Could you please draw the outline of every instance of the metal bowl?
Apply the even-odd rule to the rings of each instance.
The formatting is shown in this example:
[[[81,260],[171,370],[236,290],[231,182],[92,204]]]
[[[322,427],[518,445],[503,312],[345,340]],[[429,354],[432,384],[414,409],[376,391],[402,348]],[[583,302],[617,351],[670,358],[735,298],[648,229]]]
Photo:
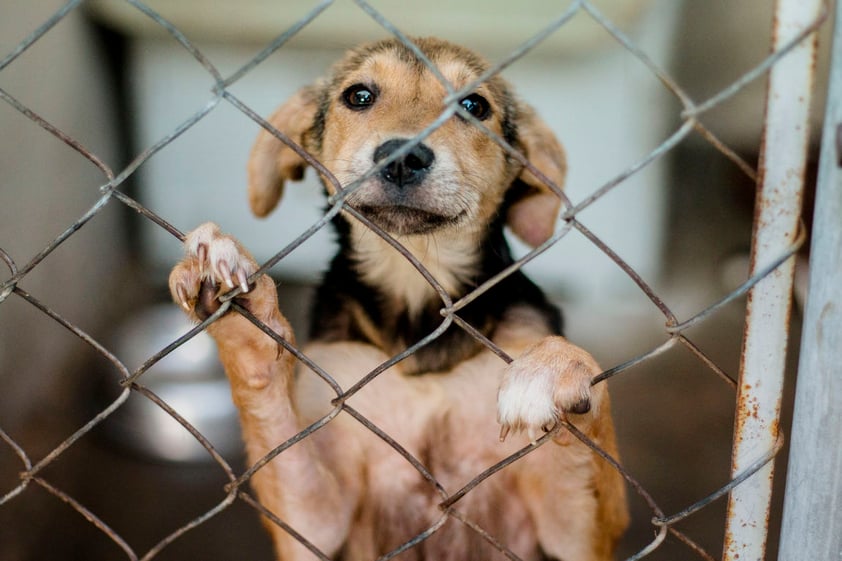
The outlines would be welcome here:
[[[217,356],[216,344],[203,331],[154,364],[137,379],[137,383],[150,390],[180,415],[210,442],[217,451],[228,457],[241,455],[243,449],[236,411],[231,399],[229,385]],[[199,462],[212,460],[212,456],[187,429],[165,410],[141,393],[133,392],[129,399],[104,423],[105,432],[111,441],[124,448],[150,458],[178,462]],[[175,305],[167,304],[154,306],[133,315],[116,329],[112,347],[117,357],[132,371],[191,329],[193,325]],[[103,380],[106,399],[114,399],[122,389],[115,378]]]

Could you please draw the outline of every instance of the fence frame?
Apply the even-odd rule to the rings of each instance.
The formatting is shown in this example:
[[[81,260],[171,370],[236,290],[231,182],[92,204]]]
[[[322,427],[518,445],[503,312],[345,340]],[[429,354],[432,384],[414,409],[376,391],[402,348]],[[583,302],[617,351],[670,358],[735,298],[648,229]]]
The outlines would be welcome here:
[[[753,234],[750,274],[754,275],[794,243],[799,234],[809,133],[809,112],[812,96],[817,40],[814,34],[791,50],[770,71]],[[732,477],[736,477],[768,450],[775,447],[780,438],[780,417],[794,274],[794,259],[790,258],[754,286],[748,294],[732,459]],[[771,505],[774,463],[769,461],[756,473],[730,492],[723,560],[764,559]],[[777,0],[772,30],[773,51],[784,45],[819,17],[822,6],[820,0]]]
[[[749,290],[749,298],[746,319],[746,335],[738,399],[738,413],[735,425],[735,442],[731,481],[709,500],[731,491],[726,534],[725,560],[762,558],[767,538],[773,467],[772,459],[780,448],[778,428],[783,377],[783,363],[788,333],[790,301],[789,295],[792,285],[792,256],[805,232],[797,230],[808,136],[807,117],[814,69],[815,31],[821,19],[820,13],[823,6],[827,8],[828,0],[777,0],[775,17],[773,55],[728,89],[699,105],[694,104],[675,83],[643,54],[587,0],[571,1],[569,7],[559,19],[524,46],[523,53],[580,11],[589,13],[620,43],[649,68],[684,105],[683,126],[645,159],[610,183],[595,191],[591,197],[574,206],[561,195],[568,207],[561,219],[567,224],[552,240],[552,244],[575,227],[622,267],[668,318],[666,332],[670,337],[666,343],[639,358],[605,372],[599,378],[599,382],[679,342],[694,350],[682,332],[706,317],[722,304],[716,304],[690,320],[680,323],[646,283],[613,252],[576,220],[576,214],[622,182],[626,178],[672,148],[694,130],[699,133],[744,169],[749,167],[710,133],[696,118],[706,110],[732,95],[744,85],[771,68],[769,99],[760,182],[760,191],[753,243],[751,279],[722,302],[728,302]],[[198,332],[224,312],[226,308],[167,347],[134,372],[130,372],[103,347],[71,323],[41,304],[17,285],[46,255],[66,240],[94,216],[113,198],[137,211],[180,238],[182,233],[117,189],[123,180],[134,172],[148,157],[164,147],[182,132],[200,120],[223,100],[232,104],[265,128],[271,128],[225,88],[281,46],[286,39],[322,12],[332,1],[325,0],[295,27],[284,33],[263,52],[232,76],[225,80],[194,46],[173,27],[138,0],[125,0],[164,26],[215,78],[214,98],[203,108],[169,135],[137,157],[127,168],[116,174],[78,143],[0,90],[0,97],[72,147],[102,170],[109,182],[101,188],[103,195],[91,209],[25,266],[18,269],[10,257],[0,249],[0,256],[6,263],[12,275],[0,285],[0,303],[13,294],[25,299],[91,345],[99,353],[113,362],[122,375],[123,392],[116,400],[40,461],[31,463],[24,449],[0,428],[0,437],[20,458],[25,469],[21,484],[0,499],[0,506],[21,493],[31,481],[66,502],[106,534],[133,559],[138,558],[129,545],[83,505],[38,475],[40,471],[60,455],[76,441],[123,404],[132,391],[143,394],[164,409],[190,431],[191,427],[178,414],[138,382],[149,366]],[[842,212],[838,199],[835,205],[817,206],[823,213],[817,222],[816,231],[823,225],[837,225],[837,230],[831,230],[815,240],[815,256],[826,255],[813,276],[818,294],[811,297],[805,343],[816,347],[820,338],[817,334],[820,328],[827,331],[827,316],[816,310],[823,299],[838,302],[841,272],[838,261],[834,264],[832,257],[842,251],[837,218]],[[814,366],[811,360],[830,364],[836,345],[823,348],[813,348],[801,361],[806,383],[798,403],[803,403],[796,412],[799,448],[793,452],[794,466],[803,458],[801,469],[818,468],[824,462],[835,461],[831,477],[842,470],[839,457],[812,459],[803,451],[814,438],[816,426],[825,426],[814,405],[832,380],[822,380],[830,371]],[[271,514],[239,488],[256,470],[286,449],[292,442],[281,445],[260,463],[238,477],[199,432],[193,429],[194,437],[201,442],[224,470],[230,481],[226,488],[227,496],[220,504],[173,533],[147,552],[141,559],[150,559],[171,542],[226,508],[237,499],[242,499],[271,518]],[[791,474],[791,488],[787,495],[789,521],[784,535],[789,541],[796,537],[807,537],[807,532],[792,525],[794,520],[807,525],[806,507],[811,510],[815,501],[822,496],[820,484],[828,480],[814,480],[817,485],[807,496],[796,495],[795,485],[803,485],[797,474]],[[669,531],[694,549],[694,544],[670,524],[709,504],[707,498],[679,515],[665,517],[643,488],[637,488],[638,493],[649,503],[656,517],[653,523],[658,528],[658,538],[630,559],[642,558],[658,547]],[[842,144],[842,127],[825,132],[823,163],[831,168],[819,179],[825,183],[823,198],[832,196],[829,192],[833,181],[839,187],[839,170],[832,168],[832,163],[842,158],[838,151],[835,159],[832,152],[834,143]],[[84,0],[71,0],[0,62],[0,70],[36,41],[69,12],[81,4]],[[469,331],[470,326],[462,324],[454,312],[477,295],[472,294],[455,303],[443,298],[448,320]],[[828,127],[830,127],[831,104],[835,112],[834,122],[839,123],[839,104],[833,104],[834,91],[837,97],[841,96],[839,69],[829,98]],[[261,267],[261,272],[273,266],[298,244],[306,241],[310,234],[305,233],[300,238]],[[330,202],[334,214],[340,210],[353,210],[342,206],[346,192],[342,195],[336,196]],[[344,394],[333,415],[342,409],[353,414],[343,400],[362,386],[362,382]],[[521,55],[520,51],[511,54],[509,58],[490,70],[488,74],[496,73]],[[354,0],[375,19],[382,17],[362,0]],[[841,539],[832,535],[834,518],[827,514],[827,539]],[[839,439],[840,424],[836,424],[827,438],[831,444]],[[800,558],[805,552],[804,545],[787,545],[796,553],[792,558]],[[832,446],[817,447],[811,452],[831,454],[835,451]],[[833,337],[841,333],[839,315],[829,318],[835,321]],[[441,521],[452,515],[469,526],[471,521],[461,519],[457,511],[448,511]],[[328,214],[310,229],[314,231],[322,227],[333,214]],[[396,35],[401,35],[384,19],[377,19],[386,29]],[[512,267],[518,268],[540,252],[540,248]],[[838,392],[829,396],[837,399],[835,412],[825,413],[840,417]],[[635,482],[618,463],[616,467],[634,487]],[[461,496],[457,494],[441,504],[447,508]],[[450,118],[457,109],[443,113],[440,121]],[[464,93],[450,91],[449,102]],[[564,427],[578,437],[575,427],[566,423]],[[370,374],[366,380],[380,373],[388,364]],[[828,545],[829,550],[840,550],[841,545]],[[302,432],[295,439],[305,439],[309,434]],[[403,355],[390,359],[389,364],[397,362]],[[826,280],[830,274],[834,274],[832,283]],[[813,414],[809,417],[801,417],[805,411]],[[827,294],[835,285],[838,292]],[[283,525],[283,521],[272,518],[275,523]],[[412,353],[414,347],[406,350],[405,354]],[[713,559],[707,555],[698,554],[706,559]],[[797,79],[792,79],[791,73],[797,74]],[[425,341],[437,335],[433,332]],[[389,435],[377,435],[385,440]],[[416,540],[425,539],[421,533]],[[707,358],[698,350],[701,359]],[[837,23],[837,34],[842,25]],[[324,424],[332,419],[325,417]],[[438,528],[431,527],[429,534]],[[479,475],[478,481],[487,476]],[[842,153],[842,145],[836,148]],[[236,308],[234,302],[227,305]],[[541,440],[549,440],[552,434]],[[506,466],[502,463],[496,470]]]
[[[842,9],[836,9],[827,100],[821,147],[810,259],[809,287],[802,336],[779,554],[778,561],[798,561],[804,559],[842,559],[842,457],[839,446],[842,441],[842,324],[842,183]]]

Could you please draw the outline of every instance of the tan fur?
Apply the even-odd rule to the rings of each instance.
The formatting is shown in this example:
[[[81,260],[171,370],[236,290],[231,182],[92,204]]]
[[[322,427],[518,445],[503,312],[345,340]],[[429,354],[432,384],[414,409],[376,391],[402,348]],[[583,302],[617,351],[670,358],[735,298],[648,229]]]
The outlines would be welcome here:
[[[487,468],[516,451],[564,416],[614,458],[617,452],[606,385],[589,383],[600,370],[590,354],[548,331],[530,307],[512,308],[489,337],[515,360],[508,366],[491,351],[481,351],[446,371],[409,375],[411,359],[386,370],[346,402],[418,459],[451,494]],[[262,504],[331,558],[351,560],[376,559],[427,529],[442,517],[440,493],[394,449],[346,413],[339,413],[330,423],[287,450],[259,470],[251,481]],[[487,480],[452,506],[525,561],[546,557],[568,561],[609,560],[627,521],[623,478],[589,448],[565,432]],[[332,79],[299,92],[269,119],[273,126],[324,164],[345,188],[371,168],[375,148],[390,138],[412,138],[441,114],[446,90],[427,69],[400,56],[394,41],[353,50],[335,67]],[[499,210],[509,186],[518,175],[527,187],[511,205],[506,219],[515,234],[534,246],[551,237],[559,206],[558,196],[473,126],[453,116],[424,141],[435,151],[435,162],[413,204],[458,219],[430,233],[392,232],[449,292],[457,290],[460,275],[470,275],[475,244]],[[310,370],[300,365],[274,341],[238,314],[228,313],[207,329],[217,342],[240,416],[250,462],[255,462],[313,422],[333,413],[334,390]],[[193,315],[203,301],[203,286],[220,285],[222,293],[258,267],[245,249],[212,225],[203,225],[188,236],[186,257],[169,276],[173,298]],[[531,109],[508,98],[508,86],[497,76],[476,88],[492,104],[492,116],[483,124],[500,136],[506,132],[500,117],[508,103],[518,127],[516,147],[558,188],[564,183],[565,163],[561,145]],[[411,312],[434,293],[418,272],[378,237],[352,220],[352,242],[363,276]],[[285,181],[301,178],[306,162],[272,133],[261,131],[249,162],[249,200],[256,215],[264,216],[277,204]],[[380,327],[365,319],[363,326],[373,344],[348,341],[311,343],[303,352],[346,390],[389,358],[393,350],[380,345]],[[505,558],[467,526],[452,518],[430,537],[397,559],[488,560]],[[418,42],[455,89],[473,81],[485,63],[466,50],[429,38]],[[284,338],[294,343],[291,328],[278,309],[274,284],[264,275],[237,300]],[[336,102],[342,91],[356,83],[378,84],[379,102],[366,112],[354,112]],[[313,559],[309,551],[278,526],[268,523],[279,560]],[[347,197],[352,206],[388,205],[382,184],[375,175]],[[502,443],[498,421],[513,434]],[[591,409],[583,414],[572,413],[586,401]]]

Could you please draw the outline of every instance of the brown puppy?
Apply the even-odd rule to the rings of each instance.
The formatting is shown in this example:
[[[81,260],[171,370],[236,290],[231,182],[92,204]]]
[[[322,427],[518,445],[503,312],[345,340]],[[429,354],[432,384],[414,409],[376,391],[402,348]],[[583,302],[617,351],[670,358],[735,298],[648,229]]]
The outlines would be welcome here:
[[[331,559],[370,560],[388,554],[441,521],[435,532],[398,555],[397,559],[481,561],[506,557],[475,529],[476,525],[522,560],[554,559],[568,561],[609,559],[627,522],[624,482],[615,470],[566,431],[486,480],[451,506],[462,520],[447,516],[438,505],[485,469],[524,446],[565,415],[611,456],[617,455],[605,384],[590,385],[599,368],[589,354],[560,337],[561,315],[523,274],[517,271],[459,310],[458,315],[515,359],[510,365],[453,324],[441,335],[373,379],[345,402],[413,455],[444,489],[437,488],[387,443],[345,411],[259,469],[251,480],[261,503]],[[401,243],[455,301],[513,263],[503,235],[504,224],[533,247],[552,235],[560,199],[488,136],[457,113],[419,143],[409,141],[443,113],[447,91],[438,78],[399,41],[387,40],[350,51],[326,80],[300,91],[271,117],[270,123],[320,161],[348,192],[346,202]],[[440,293],[402,254],[344,210],[334,219],[340,247],[317,294],[306,355],[332,377],[343,391],[442,324]],[[207,328],[217,342],[239,411],[250,462],[254,462],[331,411],[337,392],[241,315],[229,312]],[[218,309],[217,294],[238,286],[244,291],[236,300],[287,341],[295,342],[289,325],[278,309],[275,285],[266,275],[247,285],[258,265],[237,242],[207,223],[187,235],[185,259],[171,272],[170,285],[174,299],[198,320]],[[460,100],[460,107],[521,152],[548,178],[560,186],[566,170],[562,149],[550,131],[528,107],[517,102],[503,79],[493,76]],[[271,211],[279,200],[285,180],[302,178],[306,160],[265,130],[255,144],[249,164],[251,207],[261,217]],[[470,51],[436,39],[420,39],[416,44],[456,90],[474,82],[488,65]],[[315,555],[282,528],[269,523],[279,560],[313,559]],[[323,177],[328,194],[336,194],[334,183]],[[381,168],[359,182],[378,163]]]

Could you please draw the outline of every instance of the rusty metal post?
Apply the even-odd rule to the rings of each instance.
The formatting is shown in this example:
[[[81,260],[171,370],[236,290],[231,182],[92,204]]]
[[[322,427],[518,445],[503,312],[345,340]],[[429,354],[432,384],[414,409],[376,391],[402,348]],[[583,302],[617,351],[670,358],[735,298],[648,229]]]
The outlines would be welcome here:
[[[793,48],[771,68],[768,85],[766,113],[751,257],[751,275],[755,274],[788,250],[798,235],[808,137],[808,120],[813,80],[816,42],[814,34]],[[748,296],[732,457],[732,476],[737,477],[774,448],[779,437],[779,418],[789,327],[794,260],[790,258],[751,289]],[[770,462],[732,490],[730,495],[723,557],[725,561],[761,561],[765,554],[774,465]],[[772,35],[772,49],[778,51],[817,20],[821,10],[821,0],[777,0]]]
[[[779,561],[798,561],[809,559],[842,560],[842,454],[839,449],[842,438],[842,221],[842,71],[842,9],[837,9],[830,76],[816,196],[808,295],[802,339],[779,557]]]

